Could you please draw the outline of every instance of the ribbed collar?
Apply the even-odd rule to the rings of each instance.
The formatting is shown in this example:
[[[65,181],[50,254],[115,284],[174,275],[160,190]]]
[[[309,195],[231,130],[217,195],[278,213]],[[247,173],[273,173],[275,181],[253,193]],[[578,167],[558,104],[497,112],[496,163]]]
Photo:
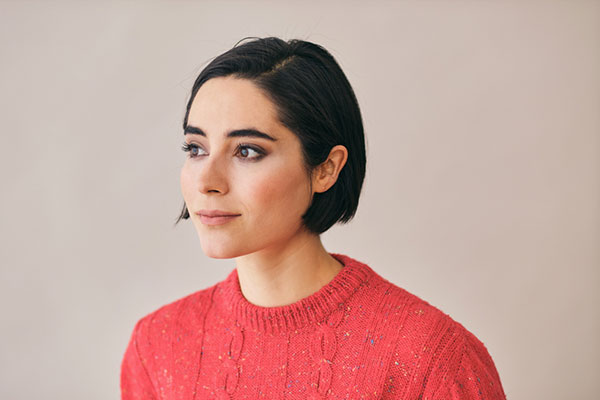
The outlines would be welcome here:
[[[233,269],[226,279],[216,285],[213,301],[218,309],[234,317],[239,326],[267,332],[279,332],[285,330],[295,330],[312,323],[320,322],[352,295],[359,287],[373,276],[374,272],[369,266],[343,254],[328,253],[342,263],[343,267],[331,281],[316,292],[290,305],[274,307],[263,307],[252,304],[244,297],[240,287],[237,269]]]

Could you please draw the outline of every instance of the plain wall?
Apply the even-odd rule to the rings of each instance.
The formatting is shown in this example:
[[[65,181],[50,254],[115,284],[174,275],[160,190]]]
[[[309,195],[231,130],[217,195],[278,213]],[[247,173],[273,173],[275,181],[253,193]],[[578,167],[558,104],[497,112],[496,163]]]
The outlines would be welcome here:
[[[0,295],[1,329],[0,398],[5,399],[118,399],[120,363],[135,321],[160,306],[220,281],[235,267],[234,260],[212,260],[203,255],[191,221],[172,227],[183,205],[178,175],[186,155],[180,150],[184,110],[193,81],[205,63],[246,36],[274,36],[311,40],[324,46],[336,57],[354,87],[362,110],[368,143],[368,170],[357,218],[322,235],[327,250],[344,253],[369,264],[376,272],[448,313],[482,340],[494,359],[509,399],[592,399],[600,392],[600,245],[600,2],[596,1],[519,1],[289,2],[130,1],[126,2],[6,1],[0,3],[1,223]]]

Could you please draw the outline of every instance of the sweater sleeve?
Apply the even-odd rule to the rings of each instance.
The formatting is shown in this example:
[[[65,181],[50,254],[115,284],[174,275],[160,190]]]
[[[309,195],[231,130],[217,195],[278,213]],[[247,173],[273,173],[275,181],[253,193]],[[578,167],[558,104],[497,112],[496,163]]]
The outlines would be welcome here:
[[[482,342],[478,340],[475,336],[463,327],[459,325],[462,332],[463,339],[461,349],[460,362],[453,368],[451,368],[449,376],[445,379],[433,379],[433,381],[442,382],[438,387],[434,388],[434,399],[470,400],[472,399],[505,400],[506,398],[497,370],[491,357]]]
[[[152,400],[159,400],[152,383],[144,361],[139,352],[139,344],[141,340],[141,328],[146,318],[142,318],[136,324],[131,336],[122,361],[121,366],[120,384],[122,400],[135,400],[139,399]]]

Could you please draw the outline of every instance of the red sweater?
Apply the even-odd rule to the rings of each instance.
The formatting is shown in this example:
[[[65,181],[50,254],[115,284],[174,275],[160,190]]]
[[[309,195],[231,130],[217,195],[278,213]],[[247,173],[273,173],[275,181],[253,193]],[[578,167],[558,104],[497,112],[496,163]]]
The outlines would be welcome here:
[[[433,306],[381,277],[368,266],[345,255],[330,253],[345,266],[331,281],[315,293],[293,304],[279,307],[260,307],[248,302],[241,292],[236,268],[223,281],[166,305],[140,319],[135,326],[121,365],[121,391],[123,400],[142,399],[325,399],[486,399],[493,400],[506,399],[493,361],[482,343],[461,325]]]

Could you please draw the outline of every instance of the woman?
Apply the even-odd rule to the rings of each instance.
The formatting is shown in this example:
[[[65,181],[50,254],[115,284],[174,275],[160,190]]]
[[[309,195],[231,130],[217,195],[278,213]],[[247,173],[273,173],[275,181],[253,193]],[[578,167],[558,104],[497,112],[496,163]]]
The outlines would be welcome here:
[[[504,393],[493,362],[483,344],[464,327],[433,306],[384,279],[365,264],[346,255],[326,252],[318,236],[337,222],[348,222],[356,212],[365,172],[365,144],[360,110],[351,86],[333,57],[319,45],[299,40],[284,41],[274,37],[247,41],[218,56],[201,72],[193,87],[183,125],[187,157],[181,172],[181,187],[185,203],[179,219],[191,219],[197,230],[203,252],[211,258],[235,258],[236,267],[225,280],[166,305],[137,321],[122,363],[121,383],[122,399],[319,399],[326,398],[363,399],[505,399]]]

